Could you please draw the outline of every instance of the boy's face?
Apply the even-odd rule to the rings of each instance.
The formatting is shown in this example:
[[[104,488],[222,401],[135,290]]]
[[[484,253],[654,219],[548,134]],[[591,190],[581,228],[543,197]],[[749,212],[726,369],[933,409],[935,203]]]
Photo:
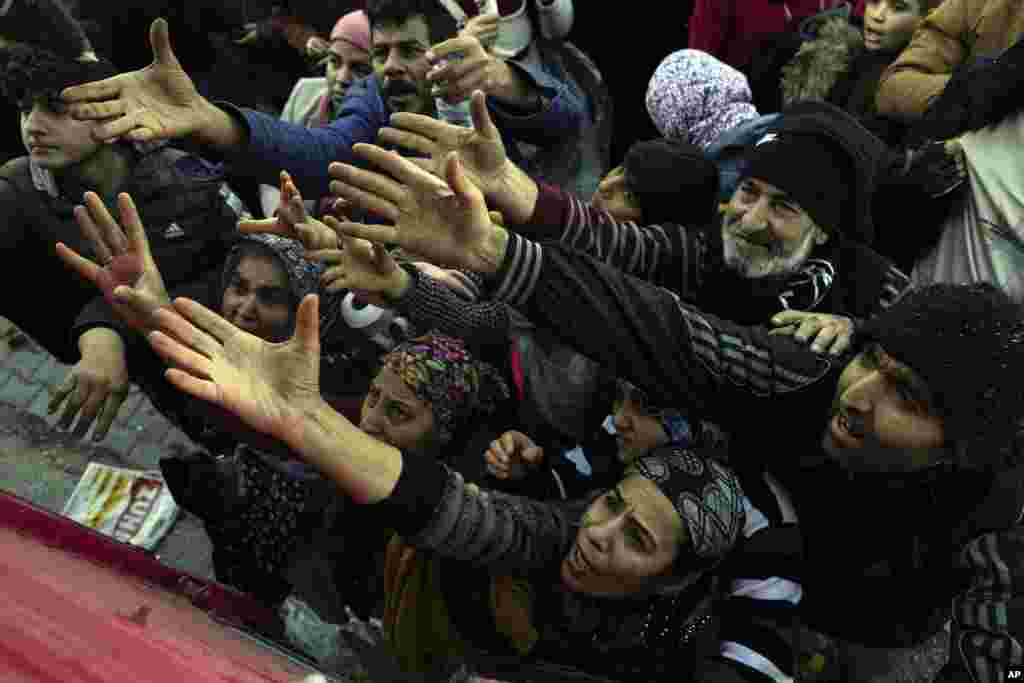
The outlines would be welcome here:
[[[921,0],[868,0],[865,6],[864,21],[864,41],[866,49],[870,51],[880,50],[899,51],[908,44],[913,34],[923,19],[921,4]]]
[[[92,157],[102,145],[93,139],[91,134],[96,122],[77,120],[70,115],[55,94],[38,94],[23,98],[18,104],[22,140],[31,159],[41,167],[53,171],[64,170]]]

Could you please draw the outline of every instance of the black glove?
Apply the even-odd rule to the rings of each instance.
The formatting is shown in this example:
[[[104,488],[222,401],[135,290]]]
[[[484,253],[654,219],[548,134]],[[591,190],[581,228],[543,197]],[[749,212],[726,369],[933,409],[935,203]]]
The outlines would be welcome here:
[[[941,141],[934,141],[916,149],[906,151],[905,167],[899,177],[899,182],[904,185],[913,185],[932,198],[945,196],[962,185],[967,177],[966,168],[963,162],[963,153],[958,143],[947,144]]]

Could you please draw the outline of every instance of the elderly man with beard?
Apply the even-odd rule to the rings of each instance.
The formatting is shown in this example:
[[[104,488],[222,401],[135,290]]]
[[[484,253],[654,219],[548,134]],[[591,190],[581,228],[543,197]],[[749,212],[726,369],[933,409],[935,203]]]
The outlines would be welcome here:
[[[315,200],[327,194],[329,162],[354,160],[351,147],[358,142],[373,142],[393,112],[411,112],[436,116],[435,94],[457,104],[478,88],[486,91],[488,108],[509,140],[516,140],[543,149],[577,133],[588,114],[584,96],[554,75],[546,62],[541,69],[502,59],[486,51],[475,36],[455,35],[455,21],[436,0],[371,0],[365,9],[370,21],[372,76],[352,84],[339,116],[327,126],[312,129],[284,122],[273,117],[225,103],[214,103],[201,96],[172,51],[165,20],[155,21],[149,34],[155,61],[143,70],[126,73],[62,93],[73,115],[86,120],[109,119],[95,128],[97,140],[187,138],[226,157],[234,165],[266,183],[275,183],[280,169],[288,169],[304,197]]]
[[[441,158],[449,151],[458,151],[463,166],[483,191],[491,209],[500,211],[512,230],[535,239],[556,239],[635,276],[660,285],[714,314],[745,324],[763,324],[783,310],[775,322],[802,338],[818,330],[817,345],[839,351],[849,340],[850,324],[823,323],[829,313],[864,320],[884,309],[910,285],[907,276],[867,246],[873,242],[874,233],[869,206],[885,146],[846,113],[825,103],[801,103],[790,108],[768,134],[746,152],[746,175],[724,210],[707,226],[686,226],[667,224],[644,226],[620,220],[552,186],[535,181],[504,156],[500,134],[477,101],[476,135],[470,137],[436,121],[407,114],[395,115],[392,128],[383,129],[380,140]],[[702,201],[680,196],[678,202]],[[812,311],[812,319],[795,311]],[[802,330],[793,322],[808,322]]]
[[[400,182],[386,182],[376,173],[341,164],[333,189],[389,214],[397,223],[389,227],[346,223],[339,227],[350,236],[401,246],[445,265],[487,273],[496,298],[513,304],[536,325],[556,330],[564,342],[645,390],[656,405],[693,405],[731,434],[730,460],[767,470],[790,492],[803,537],[799,576],[805,592],[798,611],[804,626],[844,642],[885,649],[914,647],[949,626],[951,657],[939,680],[1003,681],[1023,664],[1020,626],[1012,609],[1024,571],[1024,470],[1015,444],[1024,398],[1018,372],[1024,365],[1024,308],[991,285],[933,285],[910,292],[860,328],[852,352],[840,358],[816,353],[758,327],[736,325],[682,302],[676,294],[632,277],[561,244],[538,244],[492,224],[483,197],[454,154],[448,155],[444,181],[378,147],[359,147],[356,152]],[[856,667],[828,680],[871,680],[864,657],[847,662]],[[388,295],[403,296],[403,286]]]

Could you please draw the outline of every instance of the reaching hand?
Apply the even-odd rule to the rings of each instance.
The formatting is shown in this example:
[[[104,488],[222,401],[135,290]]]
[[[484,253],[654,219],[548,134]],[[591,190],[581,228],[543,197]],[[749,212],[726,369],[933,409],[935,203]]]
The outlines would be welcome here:
[[[339,249],[338,234],[322,222],[308,215],[303,199],[289,174],[282,170],[280,174],[280,190],[281,198],[279,207],[274,218],[241,220],[238,224],[239,231],[243,233],[273,233],[301,241],[307,250]]]
[[[770,334],[792,335],[796,341],[803,343],[810,341],[811,350],[817,353],[829,352],[833,356],[841,355],[851,346],[854,332],[854,324],[852,319],[838,315],[791,310],[780,312],[771,319],[772,324],[778,326]]]
[[[66,265],[97,286],[118,314],[131,326],[144,333],[153,328],[152,314],[161,307],[170,305],[170,300],[161,275],[153,258],[147,236],[131,196],[125,193],[119,195],[118,200],[121,222],[127,227],[128,235],[113,218],[97,194],[87,191],[84,206],[76,206],[73,213],[85,237],[90,241],[103,267],[91,262],[62,243],[57,244],[56,251]]]
[[[159,330],[149,334],[150,345],[174,367],[166,372],[167,379],[182,391],[220,407],[237,416],[252,429],[280,440],[288,445],[297,453],[303,453],[303,423],[310,409],[320,404],[319,385],[320,346],[317,296],[309,295],[301,301],[296,317],[296,329],[292,338],[282,343],[271,343],[238,328],[217,314],[189,299],[176,299],[172,309],[162,309],[157,315]]]
[[[492,443],[484,456],[488,466],[488,470],[498,479],[508,479],[519,480],[527,476],[530,470],[542,464],[544,457],[543,448],[539,447],[526,435],[517,431],[508,431]]]
[[[489,51],[496,41],[498,37],[500,14],[496,12],[491,12],[484,14],[479,14],[469,19],[464,27],[459,33],[460,36],[467,36],[474,37]]]
[[[460,163],[454,153],[447,158],[446,173],[447,183],[421,169],[411,161],[372,145],[358,144],[353,149],[356,154],[397,179],[345,164],[333,163],[328,169],[332,177],[331,190],[356,206],[392,222],[393,226],[372,226],[348,222],[337,226],[341,232],[373,242],[399,245],[405,250],[422,256],[438,264],[486,273],[495,273],[504,259],[508,233],[492,224],[482,195],[463,173]]]
[[[427,74],[427,80],[433,84],[437,95],[453,105],[470,97],[477,90],[503,99],[517,101],[522,95],[520,84],[510,66],[502,59],[489,52],[477,37],[464,32],[458,36],[433,46],[427,54],[428,60],[435,65]]]
[[[347,236],[338,232],[342,249],[326,249],[307,253],[307,258],[327,263],[329,267],[321,277],[321,284],[330,294],[346,288],[371,295],[377,294],[381,296],[369,302],[378,305],[387,305],[387,300],[399,299],[409,284],[409,275],[394,260],[383,245]],[[325,219],[333,229],[340,230],[340,222],[327,215]]]
[[[192,80],[182,68],[171,47],[166,19],[155,19],[150,28],[150,42],[155,60],[143,69],[124,73],[99,81],[66,88],[61,95],[74,118],[89,120],[114,119],[98,124],[92,131],[96,139],[109,142],[123,137],[135,141],[144,141],[185,137],[201,129],[204,119],[204,109],[210,105],[198,92]]]
[[[505,175],[509,162],[500,133],[491,119],[487,109],[485,95],[481,92],[474,92],[471,104],[473,129],[452,125],[431,117],[408,113],[397,113],[391,116],[391,127],[382,128],[378,135],[379,141],[430,156],[430,160],[416,160],[420,165],[440,177],[445,177],[445,162],[452,152],[456,153],[469,180],[489,198],[500,195],[504,189]]]
[[[54,414],[63,403],[65,408],[56,426],[61,429],[70,428],[77,414],[79,418],[73,433],[75,438],[83,438],[98,417],[93,437],[96,442],[105,437],[129,391],[129,382],[126,355],[123,343],[116,331],[105,328],[93,328],[82,335],[89,338],[89,342],[79,344],[83,349],[81,360],[70,370],[62,384],[52,390],[47,413]]]

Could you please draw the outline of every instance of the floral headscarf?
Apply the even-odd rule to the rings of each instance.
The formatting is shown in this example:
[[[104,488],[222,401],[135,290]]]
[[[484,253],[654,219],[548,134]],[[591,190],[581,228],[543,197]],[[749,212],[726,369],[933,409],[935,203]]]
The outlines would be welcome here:
[[[462,340],[438,334],[429,334],[401,344],[383,358],[383,365],[400,377],[419,399],[431,405],[439,440],[443,446],[451,441],[457,429],[472,417],[492,414],[500,403],[510,397],[509,387],[496,368],[471,356]]]

